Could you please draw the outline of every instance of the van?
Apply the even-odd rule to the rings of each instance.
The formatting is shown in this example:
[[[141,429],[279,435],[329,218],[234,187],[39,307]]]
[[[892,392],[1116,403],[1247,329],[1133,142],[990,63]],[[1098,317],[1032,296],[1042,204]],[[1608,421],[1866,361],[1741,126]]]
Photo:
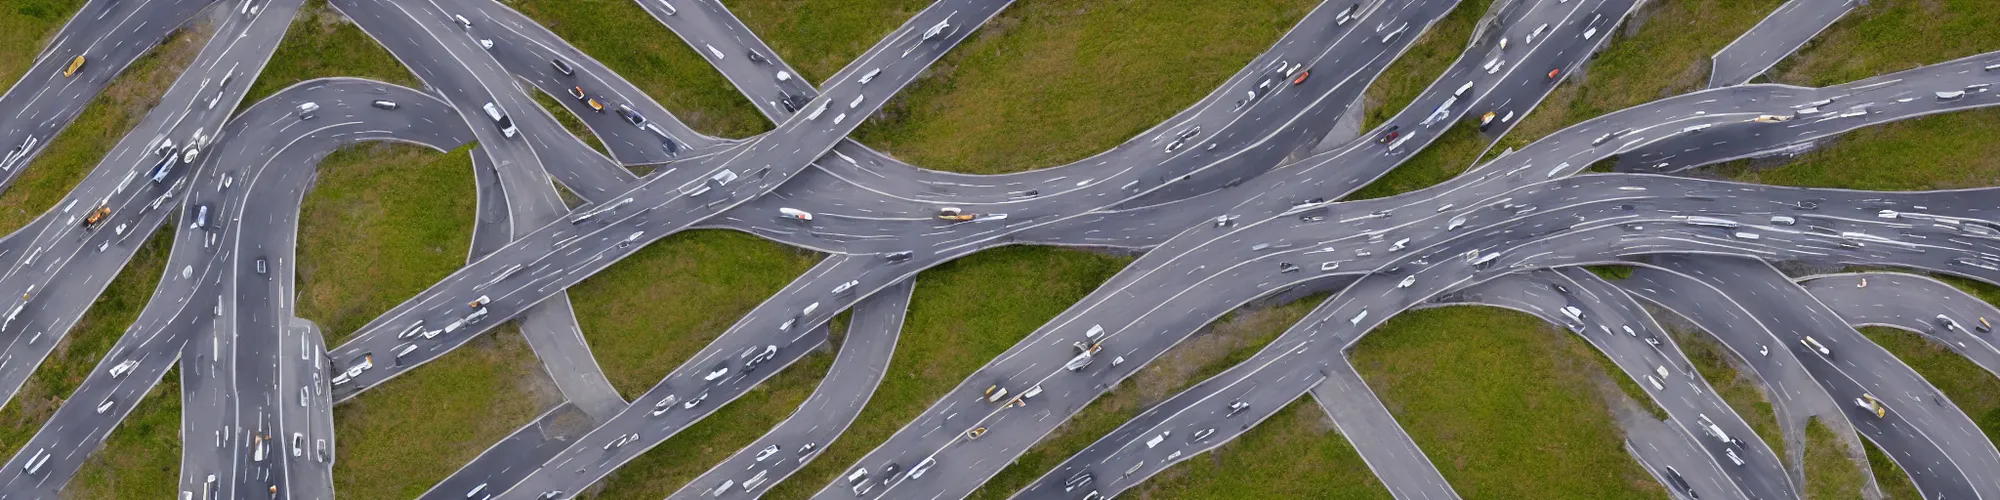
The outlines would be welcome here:
[[[1001,401],[1008,394],[1008,390],[1004,388],[999,388],[996,386],[991,389],[986,399],[989,403]]]
[[[1574,306],[1565,306],[1559,310],[1563,313],[1562,314],[1568,317],[1572,320],[1581,322],[1584,316],[1581,310]]]
[[[488,315],[489,310],[481,307],[465,317],[465,321],[469,324],[475,324]]]
[[[468,19],[463,16],[455,13],[452,18],[465,29],[469,30],[472,24]]]
[[[465,326],[467,320],[460,319],[448,324],[443,330],[444,333],[450,333]]]
[[[1797,222],[1795,218],[1788,216],[1772,216],[1769,222],[1775,225],[1781,225],[1788,226],[1793,225]]]
[[[469,307],[474,308],[478,308],[482,307],[490,302],[490,297],[483,295],[469,302]]]
[[[1364,309],[1350,320],[1350,325],[1357,325],[1368,316],[1368,311]]]
[[[808,305],[800,312],[800,316],[805,316],[810,315],[816,310],[819,305],[818,301]]]
[[[1474,82],[1468,81],[1452,93],[1453,97],[1462,97],[1464,94],[1473,89],[1474,85]]]
[[[77,55],[66,68],[62,75],[66,78],[74,76],[84,65],[86,61],[86,57],[82,55]]]
[[[1734,238],[1745,240],[1759,240],[1761,236],[1755,233],[1739,231],[1734,233]]]
[[[488,117],[496,123],[501,129],[505,138],[513,138],[517,132],[509,117],[505,115],[495,103],[490,101],[481,106]]]
[[[864,468],[859,468],[844,478],[848,483],[853,484],[866,480],[868,476],[868,471]]]

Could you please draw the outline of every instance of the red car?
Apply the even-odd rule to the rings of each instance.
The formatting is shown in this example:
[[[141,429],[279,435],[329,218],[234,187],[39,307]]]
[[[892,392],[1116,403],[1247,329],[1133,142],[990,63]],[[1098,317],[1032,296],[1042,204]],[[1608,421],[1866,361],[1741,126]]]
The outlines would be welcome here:
[[[1555,79],[1560,73],[1560,68],[1556,68],[1551,70],[1548,74],[1548,79]]]
[[[1299,74],[1292,82],[1293,85],[1297,85],[1301,84],[1306,81],[1311,71],[1307,70],[1299,73]]]

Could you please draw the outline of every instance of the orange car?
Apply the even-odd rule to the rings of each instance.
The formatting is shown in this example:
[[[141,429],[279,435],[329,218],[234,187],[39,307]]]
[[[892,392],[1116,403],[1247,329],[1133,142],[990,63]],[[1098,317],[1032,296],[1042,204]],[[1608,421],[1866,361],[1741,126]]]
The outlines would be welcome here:
[[[83,67],[86,61],[85,56],[80,55],[75,57],[67,67],[63,74],[64,77],[72,77]]]
[[[941,220],[954,221],[968,221],[973,220],[978,216],[975,214],[961,212],[959,208],[953,207],[941,208],[936,217]]]
[[[605,109],[604,105],[594,98],[590,98],[586,100],[587,105],[594,111],[601,114]]]

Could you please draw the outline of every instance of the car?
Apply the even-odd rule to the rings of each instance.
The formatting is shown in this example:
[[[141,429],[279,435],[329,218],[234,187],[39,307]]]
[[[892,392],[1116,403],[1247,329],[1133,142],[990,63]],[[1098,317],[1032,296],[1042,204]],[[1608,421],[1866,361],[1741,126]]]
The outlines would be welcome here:
[[[659,416],[670,410],[674,403],[678,401],[676,395],[669,395],[655,402],[654,409],[651,411],[650,416]]]
[[[1299,270],[1299,266],[1288,262],[1280,262],[1279,271],[1282,274],[1295,272]]]
[[[1974,327],[1976,330],[1983,333],[1987,332],[1991,332],[1992,328],[1989,321],[1982,316],[1978,318],[1979,326]]]
[[[977,440],[987,432],[987,427],[978,427],[967,432],[966,435],[969,440]]]
[[[1064,482],[1065,487],[1064,491],[1069,492],[1086,487],[1094,481],[1094,476],[1086,470],[1073,475]]]
[[[1821,355],[1831,357],[1832,355],[1829,349],[1809,335],[1804,337],[1799,341],[1810,350],[1820,353]]]
[[[668,16],[672,16],[677,14],[677,9],[670,3],[666,0],[660,0],[661,7]]]
[[[809,212],[791,208],[781,207],[779,210],[781,216],[803,222],[809,222],[813,220],[813,215]]]
[[[774,345],[767,345],[764,349],[760,350],[753,348],[745,354],[750,356],[745,363],[743,370],[746,372],[754,371],[756,367],[762,363],[774,358],[779,349]]]
[[[816,443],[810,442],[800,447],[796,454],[802,464],[805,460],[805,458],[812,454],[817,448]]]
[[[911,259],[913,256],[913,251],[909,251],[904,251],[891,252],[884,254],[885,261],[886,260],[893,263],[906,261]]]
[[[605,110],[605,106],[600,101],[595,98],[585,98],[585,104],[594,112],[601,113]]]
[[[494,102],[489,101],[482,106],[483,110],[487,115],[502,130],[504,138],[513,138],[518,132],[511,120]]]
[[[1299,73],[1292,81],[1292,85],[1299,85],[1306,81],[1310,74],[1310,70],[1306,70]]]
[[[1399,126],[1390,126],[1383,134],[1378,136],[1376,140],[1377,144],[1385,144],[1395,139],[1399,136]]]
[[[371,106],[381,109],[388,110],[395,110],[399,108],[399,104],[393,101],[387,100],[375,100],[371,102]]]
[[[115,406],[115,400],[111,398],[106,398],[96,407],[95,412],[98,414],[102,414],[109,410]]]
[[[1407,288],[1413,285],[1416,281],[1416,278],[1413,274],[1412,276],[1408,276],[1398,283],[1397,288]]]
[[[1481,131],[1485,131],[1490,125],[1496,117],[1496,112],[1490,111],[1483,114],[1479,122],[1479,127]]]
[[[850,280],[835,287],[832,292],[837,295],[850,291],[859,284],[859,280]]]
[[[140,363],[136,360],[126,360],[114,366],[109,370],[109,374],[112,378],[117,379],[130,372]]]
[[[292,436],[292,444],[291,442],[292,451],[291,455],[294,457],[299,457],[303,455],[305,447],[304,441],[304,437],[302,433],[295,432]]]
[[[1250,406],[1248,403],[1239,400],[1233,402],[1227,407],[1228,411],[1224,418],[1232,417],[1245,410]]]
[[[463,16],[455,13],[452,17],[457,23],[461,25],[463,29],[468,29],[473,25],[468,19]]]
[[[643,128],[647,122],[645,118],[632,109],[627,105],[621,104],[617,112],[620,116],[635,126]]]
[[[893,462],[889,462],[882,468],[881,475],[881,482],[886,484],[897,478],[902,470],[900,466]]]
[[[255,260],[255,268],[258,275],[267,275],[267,261],[263,257]]]
[[[74,57],[70,63],[66,67],[63,73],[65,78],[73,77],[77,72],[85,66],[86,58],[84,55],[79,55]]]
[[[1555,68],[1550,70],[1547,74],[1547,78],[1551,80],[1555,79],[1561,72],[1560,68]]]
[[[326,444],[325,439],[315,439],[315,453],[317,462],[325,463],[330,457]]]
[[[776,444],[772,444],[761,450],[753,457],[754,461],[761,462],[781,450],[781,446]]]
[[[874,78],[880,74],[882,70],[880,68],[876,68],[863,75],[858,81],[860,83],[865,85],[871,82]]]
[[[770,61],[754,50],[750,50],[746,52],[746,56],[751,62],[761,64],[766,64]]]
[[[551,61],[552,66],[561,73],[566,76],[574,76],[574,69],[568,62],[560,58],[553,58]]]
[[[1957,322],[1951,318],[1943,314],[1938,314],[1936,317],[1937,321],[1948,331],[1957,331],[1960,329]]]
[[[645,234],[644,231],[639,231],[632,233],[617,245],[621,248],[628,247],[639,240]]]
[[[690,399],[681,406],[685,409],[690,409],[695,407],[705,400],[709,393],[705,391]]]
[[[1195,433],[1192,440],[1194,442],[1200,442],[1204,440],[1215,432],[1215,428],[1208,428]]]
[[[579,100],[583,100],[587,99],[585,91],[579,86],[571,86],[573,87],[567,90],[568,94],[573,98]]]
[[[726,364],[719,364],[704,376],[703,380],[705,381],[712,382],[725,376],[729,373],[730,369]]]

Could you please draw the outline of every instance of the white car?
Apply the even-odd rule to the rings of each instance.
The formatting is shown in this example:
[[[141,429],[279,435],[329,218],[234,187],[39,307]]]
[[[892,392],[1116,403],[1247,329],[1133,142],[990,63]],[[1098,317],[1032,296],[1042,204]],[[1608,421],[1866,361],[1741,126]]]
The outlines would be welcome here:
[[[774,444],[760,450],[754,457],[754,461],[761,462],[781,450],[781,446]]]
[[[863,75],[858,81],[860,83],[865,85],[869,83],[882,72],[881,68],[877,68]]]
[[[835,287],[831,292],[835,294],[841,294],[849,291],[859,284],[859,280],[850,280]]]

